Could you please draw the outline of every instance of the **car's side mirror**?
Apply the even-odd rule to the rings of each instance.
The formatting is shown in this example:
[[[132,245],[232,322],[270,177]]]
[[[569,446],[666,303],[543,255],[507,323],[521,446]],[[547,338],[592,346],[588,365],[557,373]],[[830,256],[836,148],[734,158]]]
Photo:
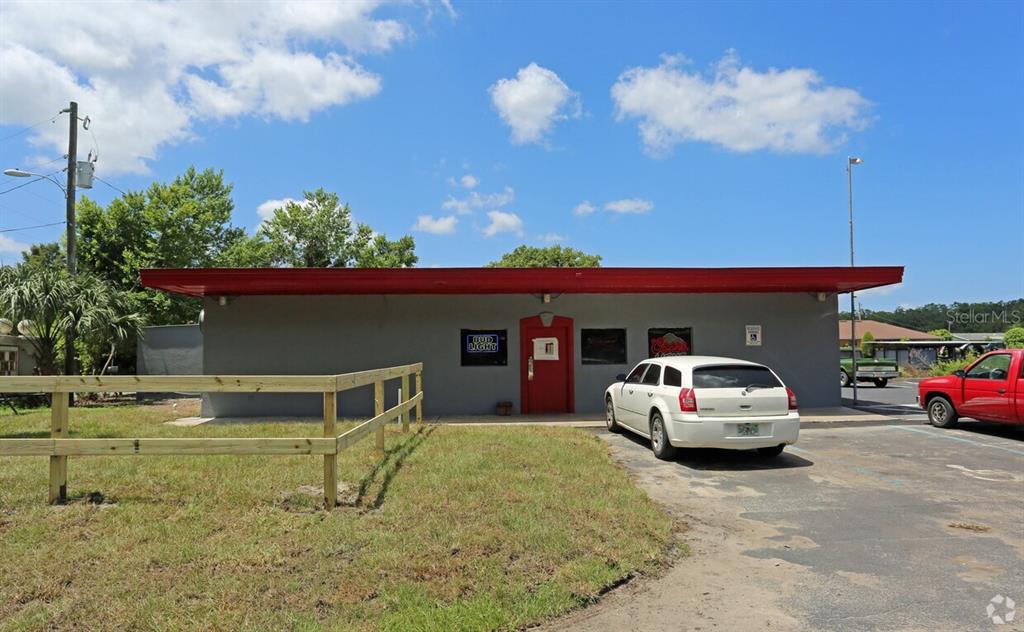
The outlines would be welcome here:
[[[616,381],[619,382],[624,382],[626,378],[626,374],[622,373],[621,373],[616,376]]]
[[[954,371],[953,375],[961,378],[965,377],[966,373],[963,369],[959,369],[955,371]]]
[[[1005,380],[1008,374],[1005,370],[1001,369],[994,369],[990,374],[990,379],[997,380]]]

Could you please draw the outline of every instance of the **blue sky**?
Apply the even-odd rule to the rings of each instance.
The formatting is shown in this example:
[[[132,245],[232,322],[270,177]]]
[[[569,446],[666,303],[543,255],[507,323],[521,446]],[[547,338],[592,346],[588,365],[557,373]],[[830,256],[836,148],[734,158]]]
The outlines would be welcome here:
[[[0,32],[0,138],[51,115],[74,96],[94,123],[81,138],[82,154],[99,144],[98,175],[124,190],[172,178],[189,165],[219,168],[235,186],[235,224],[256,228],[260,209],[320,186],[337,191],[359,219],[392,237],[412,233],[422,266],[481,266],[519,244],[560,243],[600,254],[608,266],[719,266],[848,265],[846,163],[849,154],[865,159],[854,171],[858,264],[907,266],[903,285],[863,295],[862,306],[875,309],[958,300],[998,300],[1024,296],[1024,116],[1024,9],[1020,3],[754,4],[455,3],[358,5],[326,15],[258,13],[248,23],[214,9],[192,12],[173,2],[53,22],[27,5],[4,4]],[[42,182],[0,196],[0,230],[59,221],[63,214],[59,190]],[[0,163],[28,168],[59,157],[66,118],[1,141]],[[26,244],[56,239],[62,227],[0,233],[0,255],[9,263]],[[104,203],[117,193],[99,183],[88,195]],[[0,191],[23,182],[4,178]]]

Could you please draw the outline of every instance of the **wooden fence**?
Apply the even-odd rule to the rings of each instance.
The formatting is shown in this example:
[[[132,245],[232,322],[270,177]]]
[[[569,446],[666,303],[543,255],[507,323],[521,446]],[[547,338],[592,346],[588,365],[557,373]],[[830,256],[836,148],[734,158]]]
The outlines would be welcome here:
[[[411,412],[415,410],[415,423],[422,423],[422,363],[328,376],[60,376],[0,377],[0,393],[52,393],[50,439],[0,439],[0,456],[49,456],[49,503],[56,504],[66,501],[68,456],[125,455],[322,455],[324,460],[324,504],[329,509],[337,504],[337,454],[376,430],[376,449],[381,456],[384,452],[384,424],[400,418],[403,432],[408,432]],[[113,438],[69,439],[69,392],[186,392],[323,393],[323,438]],[[374,417],[341,434],[336,434],[337,393],[373,384],[374,391]],[[384,382],[393,379],[401,379],[399,404],[384,411]],[[415,378],[415,395],[410,392],[410,376]]]

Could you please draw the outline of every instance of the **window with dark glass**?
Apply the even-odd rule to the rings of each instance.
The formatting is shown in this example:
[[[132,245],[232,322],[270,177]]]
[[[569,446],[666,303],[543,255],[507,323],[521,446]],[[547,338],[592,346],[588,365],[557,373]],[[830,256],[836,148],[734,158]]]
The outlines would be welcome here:
[[[651,364],[648,369],[641,382],[646,385],[658,385],[660,380],[661,372],[661,365]]]
[[[678,369],[671,367],[665,367],[664,384],[666,386],[674,386],[681,387],[682,385],[681,373]]]
[[[640,383],[645,371],[649,365],[645,363],[637,366],[628,376],[625,381],[627,383]]]
[[[507,330],[480,330],[462,329],[460,333],[461,366],[506,366],[508,353],[507,344]]]
[[[626,343],[626,329],[581,329],[581,358],[582,364],[626,364],[627,360]]]
[[[693,370],[693,388],[746,388],[753,387],[770,388],[781,387],[781,383],[767,367],[753,365],[720,365],[699,367]]]
[[[692,355],[692,328],[688,327],[680,328],[652,328],[648,330],[648,356],[652,358],[671,356]]]

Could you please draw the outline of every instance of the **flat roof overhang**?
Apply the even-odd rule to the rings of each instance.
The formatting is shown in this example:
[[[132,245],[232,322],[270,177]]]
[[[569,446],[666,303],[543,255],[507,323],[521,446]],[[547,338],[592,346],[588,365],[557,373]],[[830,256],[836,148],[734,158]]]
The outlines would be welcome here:
[[[140,272],[143,287],[191,296],[296,295],[467,294],[554,294],[569,293],[592,294],[814,292],[841,293],[900,283],[903,276],[903,266],[878,267],[769,267],[727,268],[410,268],[388,269],[325,268],[269,268],[145,269]]]

